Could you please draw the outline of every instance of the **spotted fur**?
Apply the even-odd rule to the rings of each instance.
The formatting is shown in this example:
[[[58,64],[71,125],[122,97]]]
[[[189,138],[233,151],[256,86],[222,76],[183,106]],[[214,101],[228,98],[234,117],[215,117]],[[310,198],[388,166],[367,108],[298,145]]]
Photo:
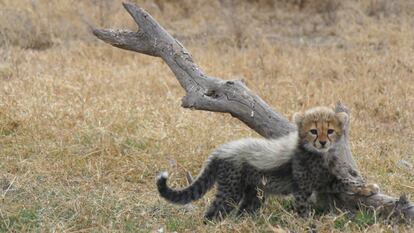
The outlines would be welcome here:
[[[182,189],[171,189],[167,184],[167,174],[164,173],[157,178],[157,187],[161,196],[172,203],[181,204],[186,204],[199,199],[215,184],[217,184],[217,191],[214,199],[205,214],[205,218],[210,220],[223,218],[237,206],[239,214],[246,212],[253,212],[260,207],[264,198],[259,193],[285,195],[293,193],[296,201],[296,209],[301,216],[307,216],[309,208],[309,198],[313,191],[323,192],[345,193],[368,195],[376,192],[375,187],[371,185],[366,185],[359,174],[346,163],[340,160],[336,150],[336,143],[341,139],[343,132],[343,126],[347,120],[347,115],[343,113],[334,113],[331,109],[324,107],[319,107],[308,110],[303,114],[296,114],[294,118],[299,130],[278,139],[243,139],[222,145],[209,156],[205,163],[201,172],[191,185]]]

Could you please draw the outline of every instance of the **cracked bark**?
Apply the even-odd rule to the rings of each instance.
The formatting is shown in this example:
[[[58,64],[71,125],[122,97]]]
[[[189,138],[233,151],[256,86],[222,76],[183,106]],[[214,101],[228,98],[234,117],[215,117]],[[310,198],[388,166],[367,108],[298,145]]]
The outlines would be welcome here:
[[[170,68],[186,93],[182,100],[182,107],[186,108],[216,112],[229,113],[234,117],[240,120],[261,135],[267,138],[276,138],[296,130],[295,126],[279,113],[275,111],[258,96],[253,92],[240,80],[225,81],[205,74],[195,63],[190,54],[181,43],[174,38],[150,15],[143,9],[128,3],[123,3],[124,7],[133,18],[139,27],[138,31],[103,29],[92,28],[92,33],[99,39],[116,47],[160,58],[164,60]],[[346,207],[354,206],[359,203],[378,210],[390,217],[395,216],[410,220],[414,220],[414,204],[403,197],[399,199],[381,193],[368,197],[362,197],[346,195],[318,197],[320,199],[339,202]],[[341,144],[341,154],[345,161],[357,168],[350,149],[348,132],[350,124],[347,124],[345,136]],[[344,105],[338,102],[336,108],[337,112],[348,111]]]

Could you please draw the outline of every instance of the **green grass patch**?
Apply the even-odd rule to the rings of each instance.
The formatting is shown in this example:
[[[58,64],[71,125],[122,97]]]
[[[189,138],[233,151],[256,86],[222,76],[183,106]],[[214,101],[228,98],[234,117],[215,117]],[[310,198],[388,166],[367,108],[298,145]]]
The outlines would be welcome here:
[[[41,213],[40,208],[36,207],[28,209],[24,208],[19,211],[15,214],[9,216],[1,217],[0,226],[0,232],[18,232],[25,231],[36,232],[40,232],[40,215]]]
[[[345,214],[344,215],[337,217],[334,221],[334,228],[340,230],[344,230],[349,222],[350,222],[350,218]]]
[[[352,220],[352,221],[359,229],[363,229],[368,227],[372,225],[376,222],[376,216],[374,211],[369,209],[365,209],[361,208],[361,210],[356,213]]]
[[[129,138],[125,140],[124,145],[125,145],[129,148],[134,149],[140,151],[142,151],[148,148],[148,143],[143,140],[137,140],[130,138]]]

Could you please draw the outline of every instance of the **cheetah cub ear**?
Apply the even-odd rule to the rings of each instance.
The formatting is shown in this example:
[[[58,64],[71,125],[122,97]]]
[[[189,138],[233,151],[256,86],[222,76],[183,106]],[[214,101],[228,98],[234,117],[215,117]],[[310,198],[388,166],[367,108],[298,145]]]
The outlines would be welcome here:
[[[342,129],[348,121],[349,117],[347,113],[343,112],[338,112],[340,113],[336,113],[335,115],[338,120],[338,121],[340,125]]]
[[[295,124],[299,127],[300,126],[303,119],[303,117],[302,113],[298,112],[297,112],[293,114],[292,119]]]

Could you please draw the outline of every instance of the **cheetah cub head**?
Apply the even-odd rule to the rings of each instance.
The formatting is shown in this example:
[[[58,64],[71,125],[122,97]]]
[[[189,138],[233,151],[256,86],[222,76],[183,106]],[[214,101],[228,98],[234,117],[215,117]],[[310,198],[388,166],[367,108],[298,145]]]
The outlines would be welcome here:
[[[307,150],[316,152],[320,153],[324,153],[328,151],[337,142],[341,139],[344,130],[344,126],[348,119],[348,115],[344,112],[336,113],[330,108],[326,107],[316,107],[308,110],[303,113],[298,113],[294,114],[293,119],[297,125],[299,137],[299,143]]]

